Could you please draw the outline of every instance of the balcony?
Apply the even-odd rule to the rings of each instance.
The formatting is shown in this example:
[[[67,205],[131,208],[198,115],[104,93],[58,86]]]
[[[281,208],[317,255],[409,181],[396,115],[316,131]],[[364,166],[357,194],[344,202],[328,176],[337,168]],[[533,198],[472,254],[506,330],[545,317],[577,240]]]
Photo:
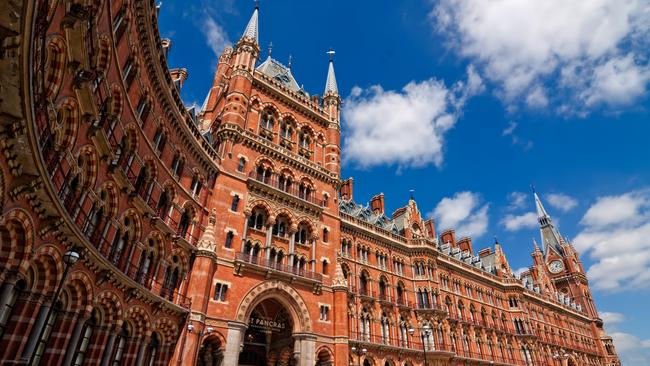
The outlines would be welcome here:
[[[55,171],[52,177],[52,182],[65,209],[86,241],[103,259],[107,267],[116,272],[120,272],[130,279],[133,288],[141,287],[146,291],[162,298],[185,309],[190,309],[190,299],[179,292],[176,288],[165,282],[144,273],[139,268],[129,261],[127,252],[132,246],[128,245],[123,248],[124,252],[118,252],[114,245],[105,237],[109,223],[95,217],[91,217],[90,208],[83,207],[78,195],[68,188],[64,177],[59,166]]]
[[[497,350],[496,347],[490,352],[479,352],[457,348],[455,350],[456,355],[455,359],[460,360],[466,360],[472,362],[472,364],[476,363],[490,365],[522,365],[533,364],[531,363],[527,363],[521,358],[517,356],[510,357],[502,355],[497,355]]]
[[[448,314],[446,308],[440,305],[428,303],[418,303],[417,306],[416,311],[420,312],[424,312],[436,314],[444,315]]]
[[[324,206],[324,201],[315,197],[315,193],[312,191],[304,191],[300,190],[298,185],[294,182],[287,186],[286,184],[283,185],[278,174],[264,175],[255,171],[249,172],[248,181],[265,188],[272,188],[275,193],[279,193],[285,196],[287,196],[302,203],[307,203],[321,211]]]
[[[323,282],[323,278],[322,274],[300,268],[295,266],[291,266],[266,259],[266,258],[258,256],[254,256],[250,254],[242,252],[238,252],[235,257],[236,267],[236,271],[240,274],[246,268],[250,268],[255,271],[266,275],[267,277],[273,275],[283,278],[288,278],[292,282],[295,280],[301,281],[312,284],[320,288]]]
[[[382,351],[386,352],[413,353],[417,354],[424,351],[424,345],[418,335],[412,336],[408,335],[406,339],[396,338],[373,334],[357,332],[351,332],[349,339],[350,345],[361,344],[365,348],[372,350]],[[435,340],[426,344],[427,357],[436,358],[440,357],[449,359],[454,356],[451,345],[447,344],[443,341]]]

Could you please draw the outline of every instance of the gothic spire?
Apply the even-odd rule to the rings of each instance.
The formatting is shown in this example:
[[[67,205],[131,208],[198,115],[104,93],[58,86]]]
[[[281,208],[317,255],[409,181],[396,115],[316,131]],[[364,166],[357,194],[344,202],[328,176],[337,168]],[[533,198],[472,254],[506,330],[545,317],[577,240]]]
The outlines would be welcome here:
[[[552,251],[561,256],[563,252],[561,245],[562,239],[558,231],[555,227],[550,216],[545,209],[536,191],[533,191],[540,228],[541,239],[545,256],[548,256]]]
[[[325,90],[324,95],[330,93],[338,95],[338,89],[334,70],[333,61],[333,56],[335,53],[331,48],[327,53],[330,57],[327,77]]]
[[[259,44],[258,27],[258,16],[259,8],[256,4],[256,6],[253,13],[248,23],[242,36],[242,39],[247,38],[254,41],[255,44]]]

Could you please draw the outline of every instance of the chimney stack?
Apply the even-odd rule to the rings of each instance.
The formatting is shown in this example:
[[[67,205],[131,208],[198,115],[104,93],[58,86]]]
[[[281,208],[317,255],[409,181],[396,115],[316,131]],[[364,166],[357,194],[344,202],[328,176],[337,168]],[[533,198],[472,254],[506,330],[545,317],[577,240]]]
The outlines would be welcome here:
[[[381,193],[380,194],[373,196],[370,201],[370,205],[372,210],[375,214],[382,214],[385,212],[384,201],[384,195],[385,194]]]

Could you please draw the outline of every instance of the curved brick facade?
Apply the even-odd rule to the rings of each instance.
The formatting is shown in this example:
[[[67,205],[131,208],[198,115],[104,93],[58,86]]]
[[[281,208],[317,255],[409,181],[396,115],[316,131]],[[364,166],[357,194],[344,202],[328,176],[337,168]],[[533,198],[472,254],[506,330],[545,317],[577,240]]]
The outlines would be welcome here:
[[[384,213],[383,195],[374,196],[367,207],[353,202],[352,180],[340,179],[340,101],[331,62],[324,97],[310,95],[298,86],[289,68],[270,58],[258,65],[257,8],[240,41],[221,55],[211,90],[199,115],[185,109],[178,92],[188,74],[184,69],[168,70],[166,56],[171,44],[158,36],[155,2],[134,0],[55,1],[16,1],[0,3],[0,127],[2,154],[0,161],[0,359],[4,364],[123,365],[424,365],[619,365],[611,340],[603,331],[577,252],[557,235],[549,217],[540,216],[543,234],[557,236],[557,243],[532,254],[534,264],[522,279],[515,278],[500,247],[475,251],[469,238],[456,240],[453,230],[436,235],[433,221],[423,221],[413,199],[390,216]],[[67,250],[77,251],[83,258],[68,269],[62,258]]]

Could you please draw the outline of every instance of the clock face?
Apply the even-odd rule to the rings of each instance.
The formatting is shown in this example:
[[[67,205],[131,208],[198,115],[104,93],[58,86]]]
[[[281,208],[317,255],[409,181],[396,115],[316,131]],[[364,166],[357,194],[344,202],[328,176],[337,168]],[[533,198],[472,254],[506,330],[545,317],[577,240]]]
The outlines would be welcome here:
[[[561,261],[557,260],[553,261],[552,261],[549,266],[549,270],[553,273],[558,273],[563,270],[564,267]]]

